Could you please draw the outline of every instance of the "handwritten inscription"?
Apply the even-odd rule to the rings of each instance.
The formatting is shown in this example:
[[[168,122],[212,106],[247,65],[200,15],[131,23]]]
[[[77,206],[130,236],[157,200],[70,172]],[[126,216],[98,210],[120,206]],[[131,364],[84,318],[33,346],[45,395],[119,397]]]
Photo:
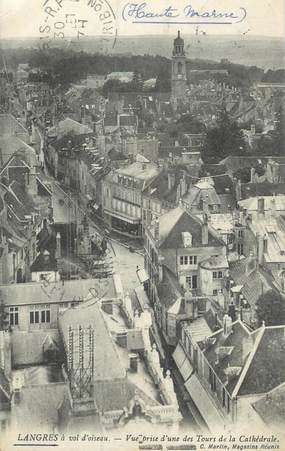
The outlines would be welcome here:
[[[180,24],[197,23],[209,24],[213,23],[218,24],[225,24],[239,23],[245,20],[247,13],[245,8],[241,7],[234,11],[222,11],[218,9],[208,9],[210,10],[198,9],[190,4],[185,5],[179,8],[169,5],[159,10],[155,10],[145,2],[141,3],[129,3],[125,4],[122,10],[122,17],[125,22],[130,21],[134,23],[152,23],[156,24],[160,22],[163,23],[172,23],[177,24],[178,20]]]

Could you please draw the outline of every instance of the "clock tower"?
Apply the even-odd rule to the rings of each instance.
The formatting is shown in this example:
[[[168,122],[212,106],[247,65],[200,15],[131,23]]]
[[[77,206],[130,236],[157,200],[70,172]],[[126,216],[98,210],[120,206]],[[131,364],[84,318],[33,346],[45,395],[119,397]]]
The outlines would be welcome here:
[[[180,31],[178,31],[178,35],[174,41],[174,45],[172,55],[172,62],[171,85],[171,94],[172,100],[175,104],[179,100],[184,98],[186,90],[186,84],[187,80],[186,73],[186,58],[184,48],[184,41],[180,35]]]

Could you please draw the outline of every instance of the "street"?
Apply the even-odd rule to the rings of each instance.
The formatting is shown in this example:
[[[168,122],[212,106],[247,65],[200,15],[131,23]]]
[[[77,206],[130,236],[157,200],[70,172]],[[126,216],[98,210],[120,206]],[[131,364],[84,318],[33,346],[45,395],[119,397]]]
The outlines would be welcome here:
[[[111,242],[113,250],[111,249],[110,255],[112,256],[114,265],[113,270],[120,275],[123,287],[125,292],[130,292],[136,287],[140,284],[136,272],[136,267],[144,268],[144,260],[143,256],[135,252],[130,252],[129,249],[119,243],[112,240]]]

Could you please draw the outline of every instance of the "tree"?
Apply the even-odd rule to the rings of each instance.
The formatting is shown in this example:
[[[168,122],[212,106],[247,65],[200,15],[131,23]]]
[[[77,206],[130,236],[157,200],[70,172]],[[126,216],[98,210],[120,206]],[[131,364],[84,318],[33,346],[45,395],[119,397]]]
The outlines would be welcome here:
[[[282,105],[276,114],[275,129],[271,131],[266,135],[261,137],[258,143],[258,153],[262,155],[279,156],[283,156],[285,152],[285,118],[284,109]]]
[[[236,122],[234,122],[230,119],[229,115],[225,109],[223,109],[220,114],[217,122],[217,126],[211,129],[207,132],[204,150],[204,159],[209,162],[214,161],[219,161],[230,155],[244,155],[246,146],[243,137],[242,133]]]
[[[256,311],[259,324],[260,326],[264,320],[266,326],[270,326],[281,325],[285,323],[285,300],[280,294],[280,293],[274,290],[271,290],[266,293],[260,296],[257,302],[256,307],[257,305]]]

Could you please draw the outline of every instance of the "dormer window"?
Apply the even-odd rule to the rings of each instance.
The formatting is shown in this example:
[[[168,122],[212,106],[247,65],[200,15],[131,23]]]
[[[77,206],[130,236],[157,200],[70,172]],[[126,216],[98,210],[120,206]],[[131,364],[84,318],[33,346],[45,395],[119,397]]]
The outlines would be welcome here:
[[[182,239],[184,247],[187,248],[192,247],[192,236],[190,232],[182,232]]]

